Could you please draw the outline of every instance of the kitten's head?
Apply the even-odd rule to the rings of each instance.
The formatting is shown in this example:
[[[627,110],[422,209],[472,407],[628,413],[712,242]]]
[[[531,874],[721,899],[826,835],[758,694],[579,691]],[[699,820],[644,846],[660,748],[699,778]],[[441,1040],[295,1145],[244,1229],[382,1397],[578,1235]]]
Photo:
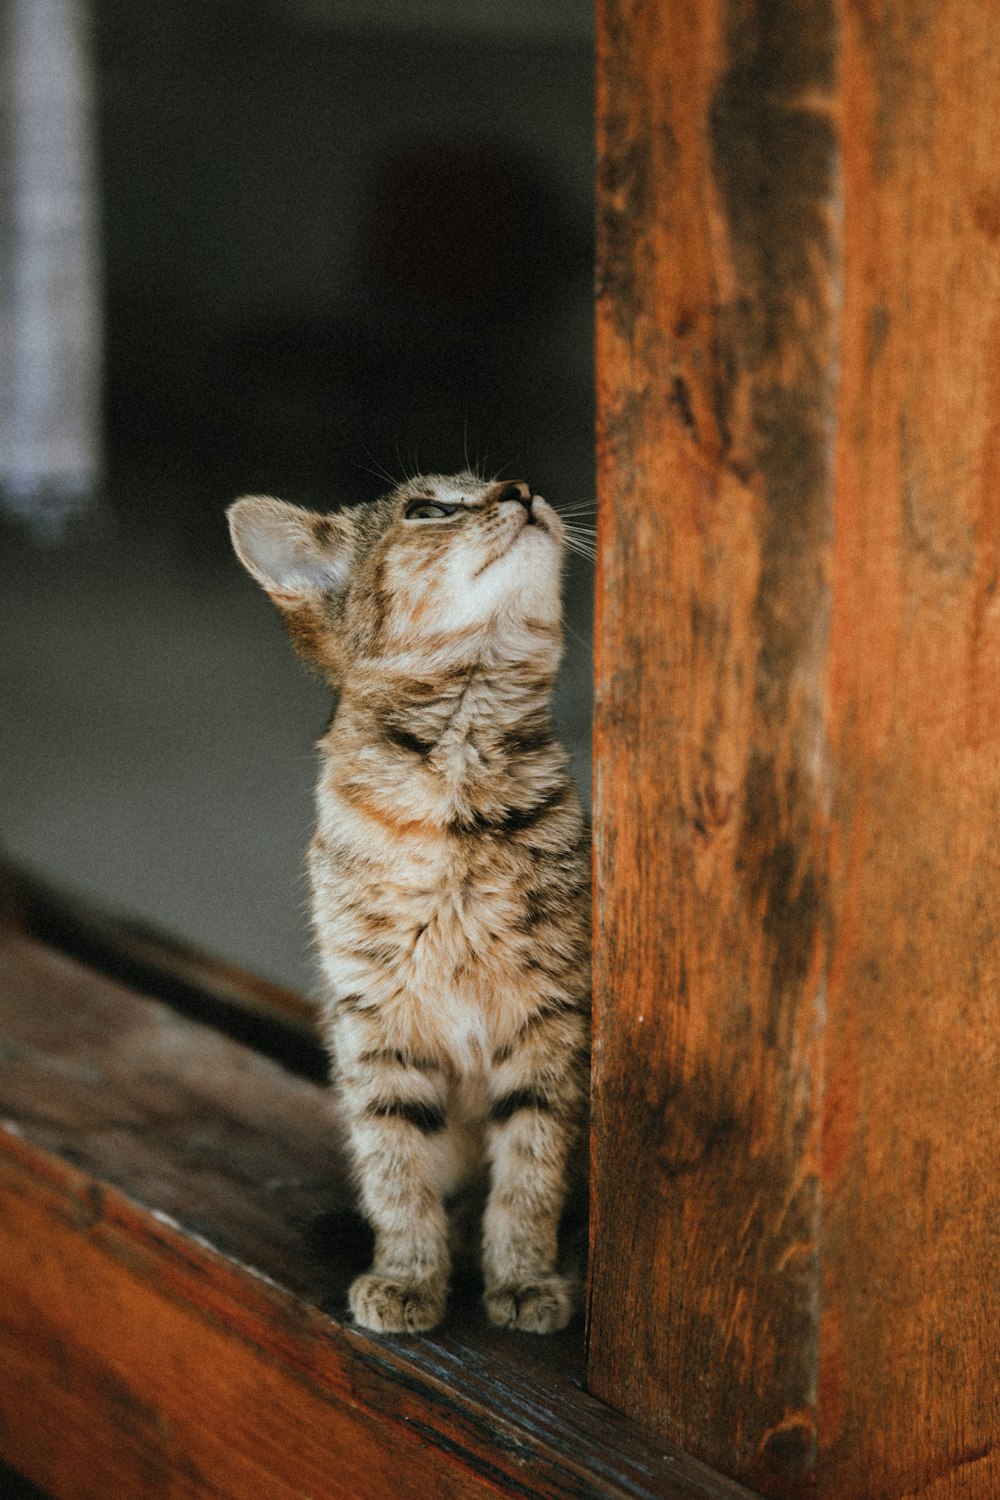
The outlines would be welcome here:
[[[466,473],[415,477],[375,502],[323,516],[268,497],[244,497],[228,508],[230,528],[236,554],[280,610],[297,651],[340,688],[355,666],[370,671],[379,660],[443,667],[457,658],[516,659],[536,651],[543,640],[558,654],[563,527],[555,511],[525,483],[492,483]]]

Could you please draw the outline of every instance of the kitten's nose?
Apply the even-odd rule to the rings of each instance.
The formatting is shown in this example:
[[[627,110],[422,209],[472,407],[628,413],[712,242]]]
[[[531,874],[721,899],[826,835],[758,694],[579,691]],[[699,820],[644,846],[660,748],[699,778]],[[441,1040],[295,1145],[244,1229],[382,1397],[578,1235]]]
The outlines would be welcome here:
[[[504,482],[497,486],[489,497],[497,502],[506,501],[518,501],[530,511],[532,500],[532,494],[530,486],[525,482]]]

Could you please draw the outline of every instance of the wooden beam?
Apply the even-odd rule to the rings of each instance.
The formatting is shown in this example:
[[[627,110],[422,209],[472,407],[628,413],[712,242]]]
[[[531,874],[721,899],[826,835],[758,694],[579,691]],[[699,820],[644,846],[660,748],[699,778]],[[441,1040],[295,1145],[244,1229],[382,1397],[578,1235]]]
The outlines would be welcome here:
[[[826,0],[745,5],[719,0],[665,6],[606,0],[600,17],[600,289],[598,307],[601,514],[597,636],[595,1098],[590,1377],[593,1390],[753,1484],[780,1489],[811,1473],[815,1461],[819,1264],[818,1060],[825,952],[828,768],[823,751],[823,668],[829,601],[837,243],[833,12]]]
[[[1000,165],[1000,17],[992,0],[944,0],[929,6],[895,0],[874,7],[843,5],[841,95],[844,238],[842,369],[838,419],[829,722],[834,767],[831,958],[826,1043],[820,1468],[837,1496],[994,1497],[1000,1493],[1000,1218],[995,1164],[1000,1156]]]
[[[1000,1143],[1000,471],[1000,211],[995,179],[1000,126],[1000,45],[990,1],[686,0],[673,6],[604,0],[600,21],[600,291],[598,311],[601,506],[598,586],[595,1072],[590,1388],[720,1467],[772,1495],[989,1497],[1000,1491],[1000,1221],[990,1167]]]
[[[423,1339],[376,1338],[343,1325],[346,1284],[368,1254],[363,1233],[353,1214],[324,1090],[205,1026],[57,955],[9,929],[0,940],[0,1456],[58,1500],[107,1500],[107,1496],[337,1497],[425,1496],[640,1497],[644,1500],[736,1500],[744,1492],[674,1449],[649,1444],[631,1424],[580,1390],[582,1342],[579,1325],[547,1341],[502,1335],[479,1312],[475,1287],[460,1288],[441,1335]]]

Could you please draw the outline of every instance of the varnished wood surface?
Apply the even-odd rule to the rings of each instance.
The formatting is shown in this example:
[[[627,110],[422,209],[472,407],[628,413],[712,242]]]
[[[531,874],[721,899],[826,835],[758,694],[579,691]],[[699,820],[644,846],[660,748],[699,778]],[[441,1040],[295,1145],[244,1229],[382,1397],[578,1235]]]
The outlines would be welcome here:
[[[823,668],[828,609],[837,237],[835,211],[836,145],[831,113],[836,41],[830,5],[817,1],[746,5],[720,0],[665,6],[606,0],[599,19],[600,243],[598,334],[600,501],[596,691],[596,954],[591,1329],[591,1387],[654,1428],[775,1493],[805,1482],[814,1465],[819,1289],[818,1054],[825,938],[827,769],[822,753]]]
[[[837,428],[834,605],[830,658],[830,740],[835,773],[831,959],[826,1040],[820,1466],[838,1497],[919,1496],[991,1500],[1000,1494],[1000,887],[1000,14],[990,0],[893,1],[876,6],[844,5],[841,115],[844,242],[842,372]]]
[[[173,1009],[202,1020],[235,1039],[267,1052],[299,1075],[320,1082],[327,1077],[328,1061],[315,1026],[315,1005],[305,997],[229,963],[211,957],[159,931],[128,921],[54,886],[0,856],[0,920],[144,993],[167,1001]]]
[[[46,950],[9,927],[0,943],[0,1454],[58,1500],[106,1500],[106,1496],[356,1497],[507,1494],[542,1496],[726,1497],[744,1493],[669,1447],[648,1444],[629,1423],[580,1390],[581,1329],[539,1341],[502,1335],[488,1326],[471,1287],[463,1289],[439,1337],[409,1340],[370,1337],[341,1323],[347,1282],[368,1255],[363,1232],[351,1213],[323,1090],[216,1032]]]
[[[600,233],[598,344],[601,503],[597,643],[595,1118],[591,1386],[640,1420],[773,1495],[885,1500],[924,1496],[987,1500],[1000,1492],[1000,1219],[993,1164],[1000,1153],[1000,244],[1000,25],[989,0],[696,1],[668,6],[604,0],[599,23]]]

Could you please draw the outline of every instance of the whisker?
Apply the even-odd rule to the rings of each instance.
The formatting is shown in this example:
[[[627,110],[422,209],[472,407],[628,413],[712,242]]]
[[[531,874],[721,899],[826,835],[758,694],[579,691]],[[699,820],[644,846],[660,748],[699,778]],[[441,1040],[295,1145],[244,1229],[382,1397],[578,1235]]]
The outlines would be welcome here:
[[[468,415],[464,417],[463,432],[463,451],[465,470],[481,483],[486,483],[484,459],[477,453],[475,458],[470,458],[468,442]]]
[[[382,466],[372,453],[367,444],[362,440],[361,444],[369,461],[375,467],[369,468],[352,460],[353,465],[361,471],[366,472],[379,479],[389,484],[392,488],[396,488],[399,482],[387,469]]]
[[[403,482],[408,484],[413,476],[408,473],[407,467],[402,458],[398,440],[394,443],[397,462],[404,477]]]
[[[563,625],[564,630],[582,647],[587,655],[592,655],[593,649],[593,637],[586,638],[570,624],[568,620],[564,620]]]

